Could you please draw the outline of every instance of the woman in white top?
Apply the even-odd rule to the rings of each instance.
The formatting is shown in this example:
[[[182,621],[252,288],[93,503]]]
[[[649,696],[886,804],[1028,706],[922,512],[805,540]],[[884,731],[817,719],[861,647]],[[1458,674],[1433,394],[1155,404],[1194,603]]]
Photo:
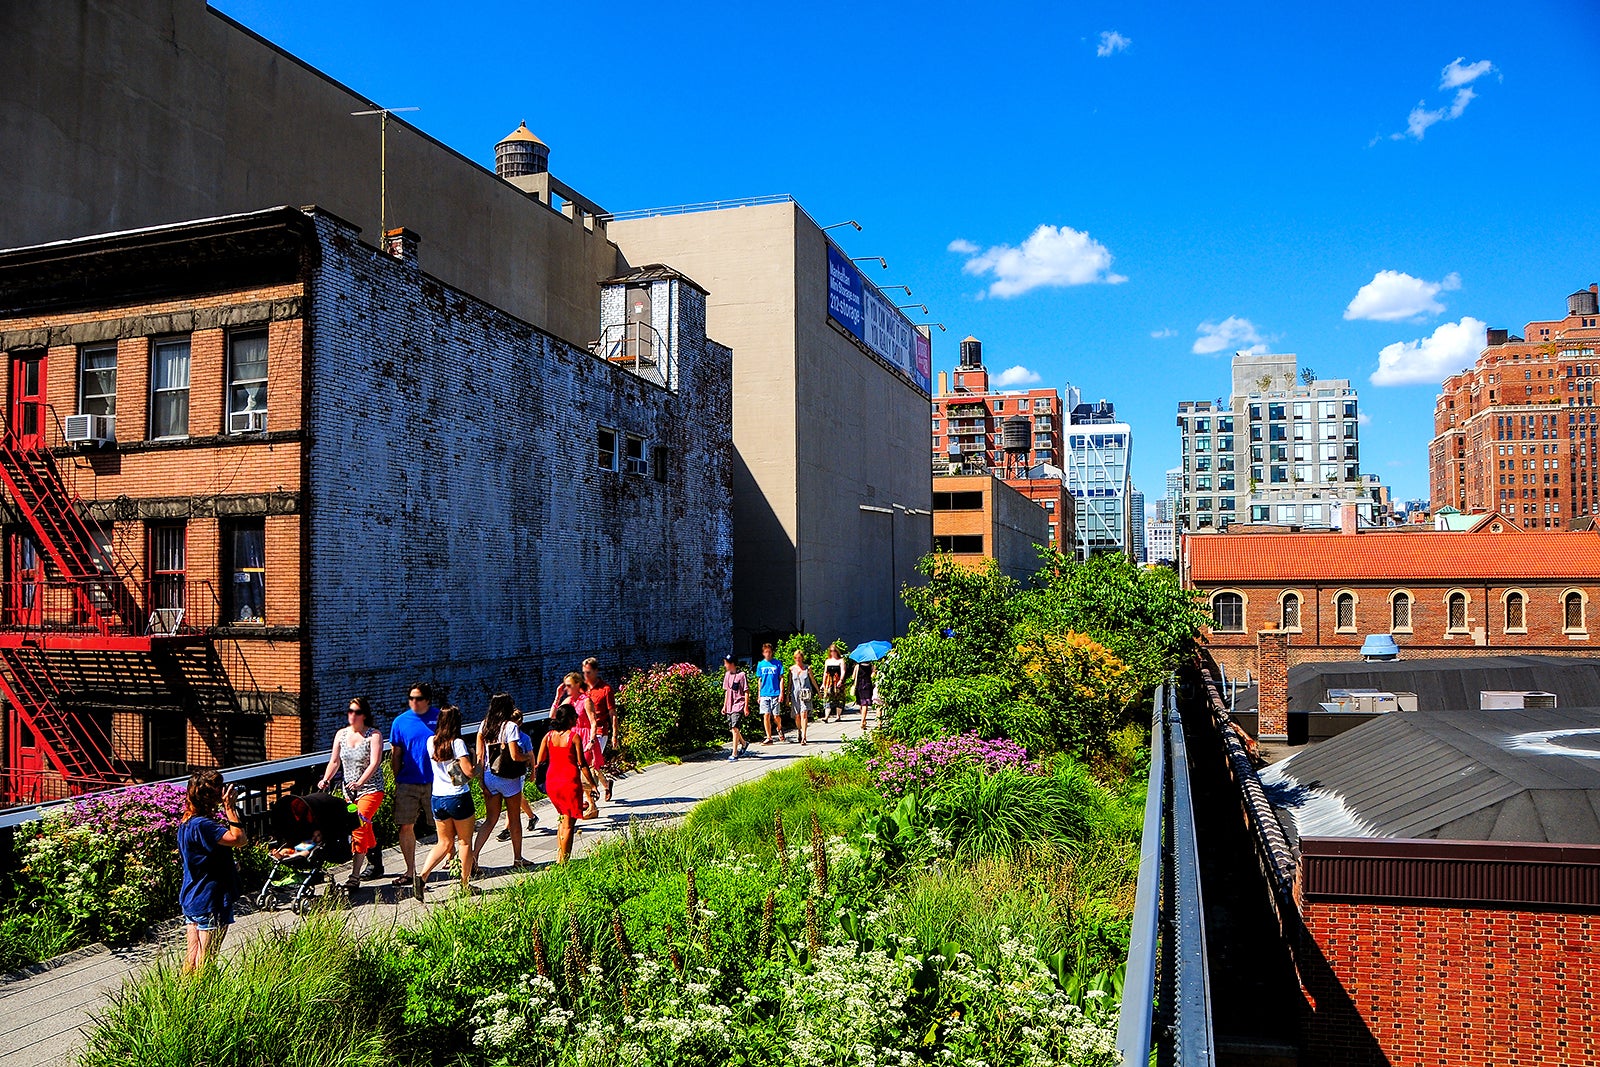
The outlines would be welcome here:
[[[793,662],[788,671],[785,681],[789,688],[792,711],[801,745],[808,745],[807,734],[809,719],[815,703],[816,685],[802,650],[796,649],[793,655]]]
[[[844,682],[846,673],[846,666],[841,645],[835,643],[829,647],[825,663],[822,690],[825,703],[825,722],[833,722],[842,720],[845,704]]]
[[[432,792],[433,813],[437,827],[438,839],[413,884],[414,894],[419,901],[424,898],[426,880],[434,869],[449,856],[453,847],[459,850],[462,890],[469,893],[473,861],[472,844],[475,825],[475,808],[471,792],[471,781],[475,771],[473,759],[460,735],[461,715],[459,708],[452,705],[440,710],[430,750],[433,777]]]
[[[487,714],[477,736],[476,747],[477,762],[483,769],[483,792],[485,803],[485,820],[474,841],[472,853],[479,856],[504,806],[506,811],[508,836],[513,848],[513,867],[522,868],[531,865],[522,856],[521,802],[528,762],[532,754],[523,746],[530,741],[520,728],[520,716],[510,695],[502,693],[491,697]]]

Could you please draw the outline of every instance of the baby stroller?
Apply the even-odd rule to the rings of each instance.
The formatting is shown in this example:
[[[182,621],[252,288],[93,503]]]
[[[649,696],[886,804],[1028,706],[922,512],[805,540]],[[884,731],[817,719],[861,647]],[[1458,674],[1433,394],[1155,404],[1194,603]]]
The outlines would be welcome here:
[[[351,856],[349,837],[361,821],[343,800],[328,793],[313,793],[305,796],[287,796],[276,802],[268,812],[269,853],[271,866],[256,901],[256,908],[263,910],[275,910],[286,903],[297,915],[306,911],[314,897],[314,887],[322,881],[324,866],[348,861]]]

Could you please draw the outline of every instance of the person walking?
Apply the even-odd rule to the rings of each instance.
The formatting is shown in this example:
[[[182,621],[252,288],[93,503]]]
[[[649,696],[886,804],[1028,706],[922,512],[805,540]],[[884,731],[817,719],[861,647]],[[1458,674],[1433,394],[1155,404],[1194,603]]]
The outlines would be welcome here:
[[[182,875],[178,902],[186,924],[186,952],[182,972],[193,973],[219,949],[232,921],[237,888],[235,859],[228,850],[245,847],[248,843],[233,789],[224,789],[222,775],[213,768],[192,773],[186,789],[185,812],[176,834]],[[223,810],[224,820],[214,818],[219,807]]]
[[[741,732],[741,726],[748,709],[748,680],[731,653],[724,657],[724,675],[722,679],[724,694],[723,714],[732,733],[732,751],[727,760],[734,761],[749,747]]]
[[[781,707],[783,668],[773,656],[773,644],[765,643],[762,647],[762,658],[755,667],[759,685],[758,696],[766,736],[763,744],[773,744],[775,732],[778,740],[787,741],[783,728]]]
[[[522,803],[526,772],[532,754],[524,748],[526,735],[521,731],[520,716],[510,695],[502,693],[491,697],[487,714],[476,739],[476,764],[482,768],[485,818],[472,847],[473,856],[479,856],[504,806],[507,817],[507,833],[513,849],[512,866],[516,868],[531,866],[522,853]]]
[[[416,824],[427,806],[431,806],[432,786],[431,747],[439,713],[432,708],[432,690],[425,684],[416,684],[409,689],[408,708],[390,724],[391,763],[395,785],[394,817],[397,828],[400,847],[405,864],[405,873],[394,880],[395,886],[413,885],[416,875]]]
[[[816,684],[803,651],[797,648],[793,654],[793,661],[784,680],[787,688],[800,745],[808,745],[807,731],[815,700]]]
[[[583,818],[592,818],[598,815],[598,792],[595,786],[594,760],[598,754],[596,750],[597,720],[581,674],[574,672],[566,675],[558,688],[551,708],[552,716],[561,703],[571,703],[575,713],[574,734],[582,748],[586,767],[591,768],[591,772],[586,777],[588,802]]]
[[[347,725],[336,733],[328,766],[318,784],[319,791],[326,791],[335,777],[342,774],[344,795],[347,802],[354,806],[361,823],[350,837],[353,856],[351,869],[345,884],[346,892],[357,889],[363,877],[382,877],[383,866],[373,827],[373,820],[384,799],[384,782],[382,774],[382,735],[374,726],[374,717],[366,696],[351,698],[347,711]],[[370,866],[370,874],[363,869]]]
[[[822,688],[825,707],[825,722],[834,722],[842,719],[844,711],[844,692],[846,667],[842,648],[837,642],[829,647],[824,667],[824,675]]]
[[[864,733],[867,728],[869,712],[874,699],[874,665],[871,661],[853,665],[850,676],[854,684],[854,696],[861,715],[861,726]]]
[[[608,802],[612,800],[612,781],[605,769],[609,754],[616,750],[619,736],[617,730],[617,712],[612,686],[600,675],[597,658],[591,657],[583,660],[582,673],[588,699],[596,725],[594,769],[603,789],[603,799]]]
[[[469,893],[474,858],[472,848],[475,825],[475,808],[471,792],[471,781],[475,773],[475,764],[461,735],[461,715],[458,707],[451,705],[440,710],[430,748],[431,794],[433,816],[438,830],[437,840],[424,865],[413,881],[413,891],[417,900],[423,900],[427,881],[433,870],[450,856],[453,847],[457,850],[460,863],[462,893]]]
[[[563,702],[553,710],[550,729],[541,740],[536,765],[549,764],[546,773],[546,789],[548,797],[558,813],[557,836],[557,864],[564,864],[569,860],[576,820],[584,817],[586,806],[584,802],[587,769],[583,748],[575,729],[578,718],[577,709],[569,702]]]

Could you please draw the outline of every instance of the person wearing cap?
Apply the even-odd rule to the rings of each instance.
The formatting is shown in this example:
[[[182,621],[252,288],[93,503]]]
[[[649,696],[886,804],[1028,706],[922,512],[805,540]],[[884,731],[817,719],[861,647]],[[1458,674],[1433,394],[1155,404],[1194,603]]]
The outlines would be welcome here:
[[[729,653],[723,658],[724,670],[722,685],[724,692],[724,704],[723,711],[732,735],[732,751],[727,760],[735,762],[748,745],[741,732],[741,724],[748,707],[748,682],[746,674],[741,670],[733,655]]]

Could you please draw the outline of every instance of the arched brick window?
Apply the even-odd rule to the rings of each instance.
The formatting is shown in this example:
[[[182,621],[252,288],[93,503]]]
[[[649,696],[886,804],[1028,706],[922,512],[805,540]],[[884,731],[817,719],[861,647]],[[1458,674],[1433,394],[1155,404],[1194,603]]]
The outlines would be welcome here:
[[[1220,633],[1242,633],[1244,629],[1244,601],[1242,596],[1235,592],[1222,592],[1215,595],[1212,600],[1213,630]]]
[[[1466,594],[1458,591],[1450,593],[1447,599],[1447,629],[1452,632],[1466,631],[1467,626],[1467,610],[1468,600]]]
[[[1586,631],[1586,615],[1584,598],[1583,594],[1577,591],[1568,591],[1563,598],[1564,608],[1564,622],[1565,630],[1569,632],[1581,632]]]
[[[1284,595],[1281,602],[1280,628],[1284,630],[1299,630],[1301,626],[1301,597],[1296,593],[1291,592]]]
[[[1409,593],[1403,592],[1396,592],[1393,597],[1391,603],[1391,632],[1409,632],[1411,628],[1411,619],[1412,599]]]
[[[1525,596],[1519,591],[1510,591],[1505,598],[1505,621],[1504,629],[1508,632],[1525,631]]]
[[[1336,628],[1341,631],[1353,631],[1355,627],[1355,596],[1348,592],[1341,592],[1335,597],[1336,620]]]

